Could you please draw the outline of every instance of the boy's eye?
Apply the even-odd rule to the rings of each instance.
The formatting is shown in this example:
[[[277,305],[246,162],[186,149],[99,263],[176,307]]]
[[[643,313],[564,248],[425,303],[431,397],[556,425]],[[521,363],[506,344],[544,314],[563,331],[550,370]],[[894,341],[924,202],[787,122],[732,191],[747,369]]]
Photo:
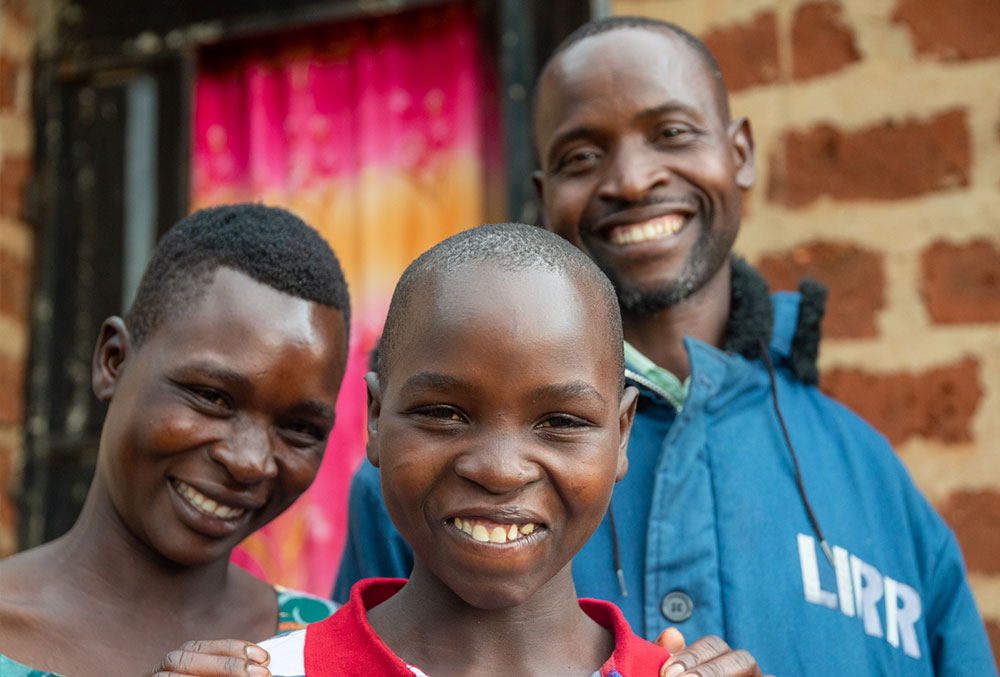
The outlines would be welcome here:
[[[542,420],[537,426],[541,428],[554,429],[579,428],[587,427],[591,424],[584,420],[574,416],[563,414],[556,414]]]
[[[424,417],[430,419],[461,422],[465,420],[461,412],[453,407],[447,406],[439,405],[418,408],[415,412],[418,416]]]

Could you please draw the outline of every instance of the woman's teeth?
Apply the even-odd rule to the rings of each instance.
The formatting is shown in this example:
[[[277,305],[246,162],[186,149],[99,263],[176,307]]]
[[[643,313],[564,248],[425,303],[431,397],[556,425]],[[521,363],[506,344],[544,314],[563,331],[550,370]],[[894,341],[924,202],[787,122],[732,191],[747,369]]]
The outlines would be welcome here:
[[[223,519],[232,519],[241,516],[245,511],[245,509],[223,505],[208,497],[198,491],[189,485],[179,480],[174,480],[174,485],[181,494],[200,512],[207,515]]]
[[[620,246],[639,243],[667,237],[677,233],[683,226],[686,217],[680,214],[669,214],[640,223],[617,227],[610,234],[609,238],[613,244]]]
[[[475,520],[470,520],[456,517],[451,520],[453,526],[480,542],[502,544],[518,540],[532,534],[536,528],[535,523],[515,524],[482,523]]]

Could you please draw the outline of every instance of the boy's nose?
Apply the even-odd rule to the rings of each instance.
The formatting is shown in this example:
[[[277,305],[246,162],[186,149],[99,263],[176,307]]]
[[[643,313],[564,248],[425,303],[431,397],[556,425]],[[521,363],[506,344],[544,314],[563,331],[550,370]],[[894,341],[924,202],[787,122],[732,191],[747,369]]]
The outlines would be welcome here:
[[[237,481],[243,484],[254,484],[276,476],[278,469],[274,456],[271,436],[266,426],[256,425],[243,425],[229,435],[227,439],[221,440],[211,446],[209,453],[211,458],[225,467],[229,474]]]
[[[523,444],[513,440],[504,440],[497,442],[481,444],[461,455],[455,460],[454,469],[456,474],[479,485],[491,494],[501,494],[513,492],[539,479],[542,473],[541,468],[523,453]]]

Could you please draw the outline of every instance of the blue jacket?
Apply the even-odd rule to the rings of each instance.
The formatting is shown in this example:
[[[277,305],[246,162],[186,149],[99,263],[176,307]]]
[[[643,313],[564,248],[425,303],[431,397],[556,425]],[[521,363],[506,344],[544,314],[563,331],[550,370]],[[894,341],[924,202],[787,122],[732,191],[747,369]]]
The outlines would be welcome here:
[[[636,632],[652,640],[667,626],[677,626],[689,641],[710,633],[722,636],[731,646],[751,651],[764,672],[779,675],[891,675],[988,676],[997,674],[984,628],[967,582],[963,561],[953,534],[921,494],[884,438],[853,413],[795,377],[789,360],[798,320],[799,294],[781,293],[773,295],[774,320],[769,349],[775,368],[779,403],[801,470],[804,491],[831,550],[833,566],[820,547],[796,482],[792,457],[783,438],[771,399],[772,391],[764,361],[727,353],[690,338],[684,342],[692,365],[688,398],[679,414],[666,398],[630,371],[629,380],[641,393],[629,446],[630,468],[611,499],[615,535],[608,516],[572,563],[578,595],[616,602]],[[350,531],[333,598],[346,602],[352,582],[367,576],[408,576],[413,558],[383,508],[377,469],[365,464],[355,476],[350,495]],[[626,596],[614,567],[617,544]]]

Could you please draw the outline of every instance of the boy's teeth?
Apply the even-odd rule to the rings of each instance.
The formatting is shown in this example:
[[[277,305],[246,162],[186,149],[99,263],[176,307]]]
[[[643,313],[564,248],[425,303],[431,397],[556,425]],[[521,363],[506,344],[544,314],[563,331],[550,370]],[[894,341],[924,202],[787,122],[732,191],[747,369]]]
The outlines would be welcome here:
[[[640,223],[616,228],[610,233],[610,239],[613,244],[620,246],[639,243],[662,238],[675,234],[682,228],[685,218],[682,214],[669,214]]]
[[[486,543],[502,544],[514,541],[531,534],[535,529],[536,525],[532,523],[503,525],[494,525],[488,528],[485,524],[474,523],[469,520],[455,517],[451,521],[452,525],[456,528],[471,536],[475,541]]]
[[[201,512],[205,514],[223,519],[230,519],[241,516],[245,512],[244,508],[232,507],[220,504],[201,493],[189,485],[179,480],[174,480],[175,486],[183,496]]]

